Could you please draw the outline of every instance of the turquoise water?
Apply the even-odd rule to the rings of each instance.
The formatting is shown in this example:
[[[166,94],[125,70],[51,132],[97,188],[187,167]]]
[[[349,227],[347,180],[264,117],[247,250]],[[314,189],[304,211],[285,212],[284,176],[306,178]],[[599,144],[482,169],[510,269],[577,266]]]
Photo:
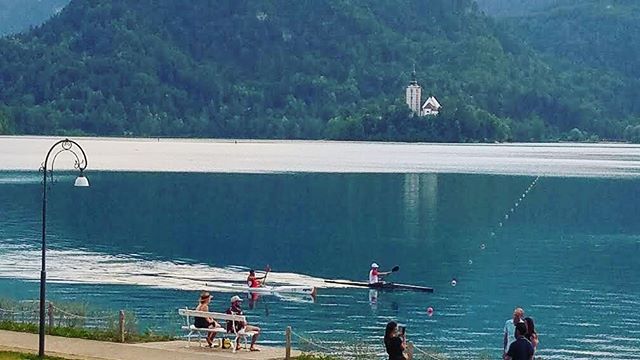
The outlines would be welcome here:
[[[71,176],[59,176],[49,195],[49,277],[54,282],[48,289],[51,300],[85,301],[100,309],[116,310],[121,308],[135,310],[142,326],[174,332],[180,326],[175,315],[177,307],[194,306],[198,292],[210,278],[238,280],[245,274],[240,266],[261,268],[269,263],[274,270],[273,281],[293,280],[317,285],[324,278],[364,279],[372,260],[388,267],[398,264],[402,269],[389,280],[434,287],[436,293],[382,292],[375,297],[366,289],[321,288],[316,303],[297,298],[262,297],[248,313],[250,320],[265,329],[264,343],[282,343],[284,326],[291,325],[297,333],[332,347],[340,347],[340,341],[359,339],[378,346],[385,322],[394,319],[406,324],[411,340],[424,349],[436,350],[455,358],[473,358],[473,354],[501,355],[502,326],[517,305],[535,319],[540,338],[539,355],[545,359],[640,359],[640,316],[638,312],[640,288],[640,221],[640,179],[558,178],[503,176],[437,174],[205,174],[92,172],[90,189],[73,189]],[[0,297],[35,299],[38,295],[41,188],[38,173],[0,172]],[[214,292],[213,310],[223,310],[231,294]],[[426,313],[427,306],[436,309],[432,317]]]

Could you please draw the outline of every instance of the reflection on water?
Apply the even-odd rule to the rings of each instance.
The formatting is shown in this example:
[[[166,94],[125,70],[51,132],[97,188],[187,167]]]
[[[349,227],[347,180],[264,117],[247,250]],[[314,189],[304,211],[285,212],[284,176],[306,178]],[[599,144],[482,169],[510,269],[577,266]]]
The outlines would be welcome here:
[[[633,327],[639,323],[640,263],[632,256],[640,251],[639,180],[542,178],[514,213],[508,211],[532,183],[533,177],[424,174],[271,174],[254,175],[190,174],[92,173],[90,191],[77,191],[60,180],[49,193],[49,255],[50,297],[56,300],[91,301],[93,305],[107,309],[134,309],[144,327],[176,331],[178,307],[195,306],[198,290],[215,281],[243,281],[247,267],[263,268],[268,263],[277,271],[268,277],[274,283],[298,283],[322,286],[317,301],[287,295],[248,297],[245,305],[251,321],[265,329],[264,341],[281,344],[283,327],[291,324],[297,332],[334,345],[352,333],[379,348],[383,327],[391,318],[406,324],[409,337],[421,347],[435,349],[454,358],[468,358],[470,353],[499,357],[502,326],[515,306],[521,306],[535,319],[541,339],[540,356],[546,359],[604,358],[609,359],[640,359],[640,332]],[[0,173],[0,278],[0,296],[31,300],[38,297],[41,186],[32,173]],[[372,260],[387,269],[397,264],[402,268],[387,280],[435,287],[435,294],[326,287],[322,278],[364,280]],[[213,310],[225,310],[231,294],[214,291]],[[505,223],[499,232],[491,236],[498,222]],[[459,281],[454,288],[450,284],[452,277]]]
[[[435,228],[435,224],[437,212],[437,206],[438,176],[434,174],[404,174],[404,205],[403,203],[404,212],[405,238],[409,238],[413,239],[425,234],[427,239],[433,235],[430,230]]]

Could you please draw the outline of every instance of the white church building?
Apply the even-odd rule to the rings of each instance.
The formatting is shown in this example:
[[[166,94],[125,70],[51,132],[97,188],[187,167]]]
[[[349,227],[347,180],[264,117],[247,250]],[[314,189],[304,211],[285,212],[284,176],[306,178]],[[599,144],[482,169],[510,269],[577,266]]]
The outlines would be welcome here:
[[[406,102],[409,107],[416,115],[421,116],[437,115],[439,112],[442,106],[434,96],[429,96],[427,100],[423,103],[421,102],[422,88],[417,82],[414,69],[413,75],[413,79],[407,87],[406,90]]]

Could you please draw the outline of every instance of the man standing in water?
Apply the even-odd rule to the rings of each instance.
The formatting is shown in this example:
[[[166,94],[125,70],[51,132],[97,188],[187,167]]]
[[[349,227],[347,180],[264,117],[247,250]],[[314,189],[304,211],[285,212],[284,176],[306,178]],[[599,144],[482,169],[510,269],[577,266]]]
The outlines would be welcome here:
[[[391,272],[392,271],[386,272],[379,272],[378,269],[379,268],[378,264],[374,262],[374,263],[371,264],[371,269],[369,273],[369,284],[372,285],[378,284],[382,284],[383,282],[380,276],[384,276],[390,274]]]
[[[522,323],[524,324],[524,310],[521,308],[516,308],[513,313],[513,317],[505,322],[504,330],[503,353],[505,356],[510,346],[515,340],[515,332],[517,324]]]

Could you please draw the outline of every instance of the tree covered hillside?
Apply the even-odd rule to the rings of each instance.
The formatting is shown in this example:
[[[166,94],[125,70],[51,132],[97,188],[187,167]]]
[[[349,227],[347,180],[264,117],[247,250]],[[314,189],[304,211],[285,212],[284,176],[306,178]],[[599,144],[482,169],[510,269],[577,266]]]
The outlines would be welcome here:
[[[620,138],[628,120],[640,111],[621,74],[569,69],[557,71],[508,32],[481,13],[473,0],[428,0],[388,0],[369,2],[350,0],[265,0],[261,1],[233,0],[208,1],[150,0],[100,2],[73,0],[60,14],[28,34],[0,39],[0,132],[35,134],[69,133],[272,138],[312,138],[457,141],[534,140],[563,137],[579,127],[582,134],[595,134],[608,138]],[[413,64],[426,94],[434,93],[445,108],[438,117],[412,117],[404,103],[404,88],[410,81]]]
[[[0,36],[13,33],[17,33],[29,29],[30,26],[36,26],[42,23],[64,7],[70,0],[0,0]]]
[[[492,16],[503,17],[524,16],[558,6],[574,3],[577,3],[583,0],[476,0],[481,10]]]
[[[626,97],[638,99],[640,95],[640,44],[637,40],[640,36],[640,2],[633,0],[583,0],[579,2],[564,1],[563,5],[529,16],[510,19],[509,23],[523,39],[558,67],[587,69],[591,72],[607,73],[609,79],[619,79],[617,84],[604,84],[618,90],[609,94],[610,98]],[[625,134],[628,139],[640,142],[640,120],[637,116],[628,121],[634,129],[628,128]],[[597,106],[608,106],[608,99],[603,99]],[[632,108],[630,113],[637,114],[637,105],[631,103]]]
[[[579,4],[560,6],[547,11],[538,13],[533,16],[513,19],[512,24],[519,29],[519,34],[530,44],[540,51],[569,60],[573,63],[603,69],[609,69],[637,79],[640,78],[640,43],[636,40],[640,35],[640,2],[633,0],[583,0]]]

